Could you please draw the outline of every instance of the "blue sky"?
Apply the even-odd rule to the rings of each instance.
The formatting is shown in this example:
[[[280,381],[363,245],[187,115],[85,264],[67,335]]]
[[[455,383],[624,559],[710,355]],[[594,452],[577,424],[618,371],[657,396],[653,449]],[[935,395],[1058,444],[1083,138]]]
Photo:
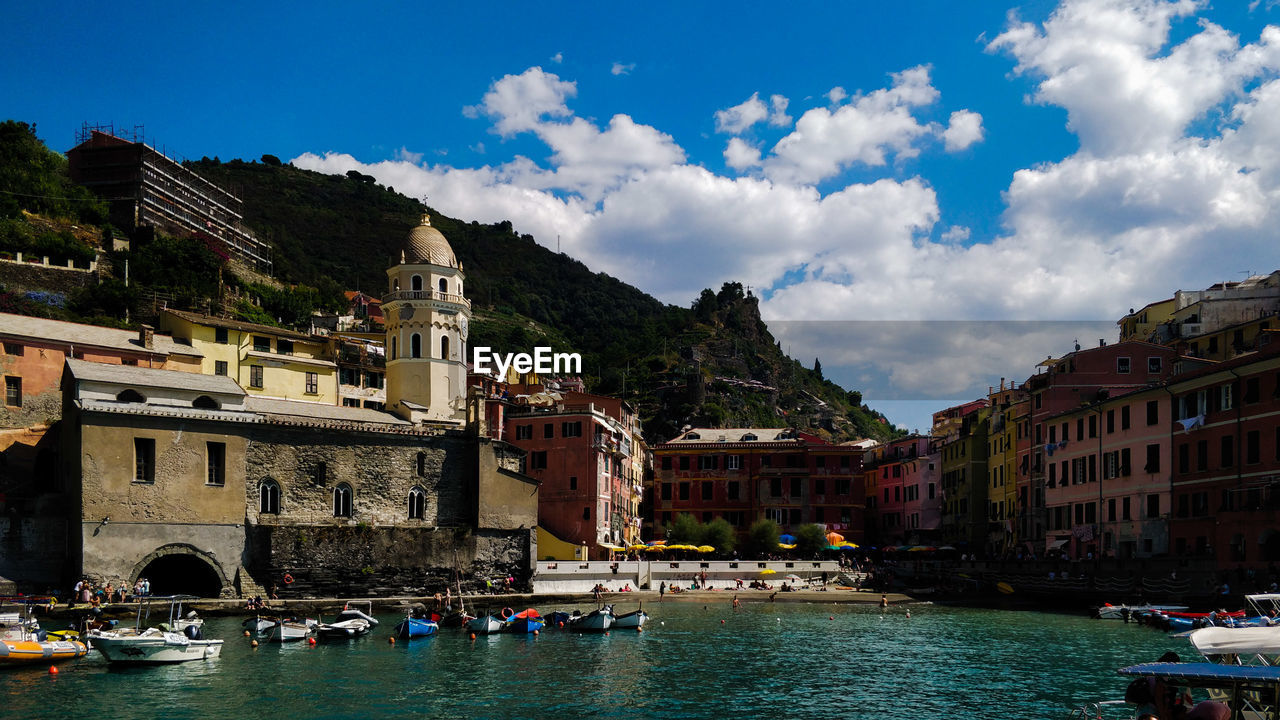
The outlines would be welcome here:
[[[736,279],[759,289],[770,325],[798,358],[821,356],[827,375],[885,402],[893,420],[919,428],[928,408],[979,395],[1000,377],[1026,378],[1038,357],[1065,352],[1085,329],[1050,323],[1038,334],[1012,322],[1006,338],[988,329],[1006,321],[1098,321],[1106,328],[1129,307],[1218,281],[1276,269],[1276,198],[1280,192],[1280,31],[1276,1],[1202,3],[1191,0],[1065,0],[1029,2],[795,3],[734,3],[415,5],[129,4],[35,3],[8,8],[0,36],[0,107],[6,117],[34,122],[46,143],[66,151],[82,121],[145,125],[148,141],[174,155],[254,159],[267,152],[305,167],[334,172],[358,169],[457,218],[512,222],[552,248],[559,234],[566,252],[671,302],[687,305],[701,288]],[[989,323],[978,341],[967,323],[885,332],[895,324],[940,320]]]

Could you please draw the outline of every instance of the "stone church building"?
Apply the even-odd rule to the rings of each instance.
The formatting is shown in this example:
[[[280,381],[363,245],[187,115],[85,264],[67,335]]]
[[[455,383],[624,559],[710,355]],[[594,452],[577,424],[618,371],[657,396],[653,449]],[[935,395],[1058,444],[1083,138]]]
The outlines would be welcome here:
[[[397,263],[387,271],[387,412],[249,395],[230,377],[67,359],[62,383],[61,470],[71,499],[67,555],[70,575],[131,583],[146,576],[155,593],[187,592],[207,596],[253,595],[275,588],[281,597],[418,594],[509,575],[526,580],[536,556],[538,482],[518,472],[523,451],[478,433],[469,410],[465,363],[470,304],[463,293],[464,274],[446,239],[424,219],[409,235]]]

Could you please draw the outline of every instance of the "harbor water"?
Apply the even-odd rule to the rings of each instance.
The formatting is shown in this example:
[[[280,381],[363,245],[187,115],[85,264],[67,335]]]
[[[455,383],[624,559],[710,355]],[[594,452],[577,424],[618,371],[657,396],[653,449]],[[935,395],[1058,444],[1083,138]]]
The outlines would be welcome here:
[[[372,635],[350,641],[251,646],[238,618],[209,618],[204,634],[227,640],[220,658],[170,666],[122,668],[108,665],[95,651],[82,660],[60,664],[54,676],[45,665],[0,671],[0,716],[8,718],[76,717],[161,718],[517,718],[847,717],[916,720],[939,718],[1066,718],[1071,708],[1090,700],[1121,698],[1125,684],[1115,673],[1118,667],[1154,660],[1169,649],[1191,658],[1190,644],[1150,628],[1071,615],[943,607],[925,604],[881,608],[849,605],[746,603],[737,612],[720,599],[714,604],[682,602],[646,603],[651,617],[643,632],[614,631],[607,635],[579,635],[547,628],[538,636],[483,636],[471,641],[462,631],[443,629],[437,637],[388,643],[398,618],[384,615]]]

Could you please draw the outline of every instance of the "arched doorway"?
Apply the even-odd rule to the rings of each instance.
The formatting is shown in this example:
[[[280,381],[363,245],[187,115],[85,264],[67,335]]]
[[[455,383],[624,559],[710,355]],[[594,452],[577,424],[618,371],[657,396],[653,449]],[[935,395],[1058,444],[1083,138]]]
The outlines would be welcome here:
[[[149,579],[151,595],[189,594],[204,597],[219,597],[229,584],[217,563],[206,553],[188,545],[170,545],[157,549],[137,564],[130,582],[135,582],[140,578]]]

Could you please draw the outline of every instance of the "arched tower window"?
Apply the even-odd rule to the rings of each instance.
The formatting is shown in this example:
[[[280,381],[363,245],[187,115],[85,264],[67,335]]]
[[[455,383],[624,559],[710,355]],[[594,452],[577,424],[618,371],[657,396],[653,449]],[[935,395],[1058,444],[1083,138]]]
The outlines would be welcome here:
[[[421,337],[418,333],[411,334],[411,349],[410,358],[421,358]]]
[[[397,359],[397,337],[392,337],[391,342],[391,348],[390,359],[394,360]]]
[[[346,517],[348,518],[352,516],[352,490],[350,486],[345,483],[340,483],[334,490],[333,498],[334,514],[335,517]]]
[[[425,517],[426,493],[421,487],[414,486],[408,493],[407,513],[408,519],[415,519],[420,520]]]
[[[278,514],[280,506],[280,488],[277,482],[272,479],[268,478],[260,484],[259,512],[266,514]]]
[[[411,290],[415,292],[421,291],[423,283],[421,276],[417,275],[413,275],[411,279]]]
[[[125,389],[116,396],[116,400],[120,402],[133,403],[145,403],[146,401],[145,397],[135,390],[131,389]]]
[[[449,338],[445,336],[441,338],[441,342],[440,355],[441,359],[449,359]]]
[[[447,279],[441,278],[438,283],[439,287],[439,291],[442,295],[448,293]]]
[[[397,293],[400,289],[400,282],[399,278],[394,278],[392,281],[392,291]]]

